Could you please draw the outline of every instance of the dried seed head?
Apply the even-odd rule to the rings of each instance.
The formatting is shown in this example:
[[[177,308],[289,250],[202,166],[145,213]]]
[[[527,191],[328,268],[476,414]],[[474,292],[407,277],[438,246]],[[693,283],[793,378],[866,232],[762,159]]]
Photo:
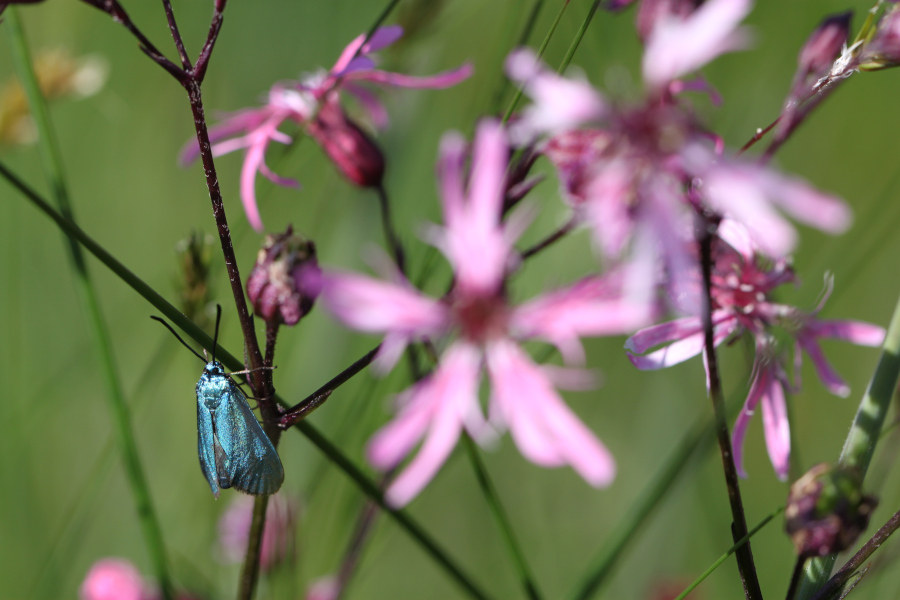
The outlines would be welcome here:
[[[294,325],[310,311],[321,289],[321,272],[317,263],[314,243],[294,234],[290,225],[284,234],[267,235],[247,282],[247,293],[256,314],[272,325]]]
[[[785,511],[787,533],[791,536],[798,554],[803,557],[823,556],[844,550],[850,547],[868,524],[869,518],[877,503],[875,497],[862,494],[860,474],[858,470],[821,464],[814,467],[791,486]]]

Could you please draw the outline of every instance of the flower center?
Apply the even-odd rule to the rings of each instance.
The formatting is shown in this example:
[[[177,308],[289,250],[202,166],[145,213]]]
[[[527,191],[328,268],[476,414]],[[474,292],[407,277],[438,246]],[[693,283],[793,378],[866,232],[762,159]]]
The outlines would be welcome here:
[[[508,312],[506,302],[500,293],[488,296],[484,295],[476,295],[472,296],[464,295],[453,299],[451,305],[455,320],[461,330],[462,335],[468,340],[475,343],[483,343],[491,339],[504,336],[507,330]]]

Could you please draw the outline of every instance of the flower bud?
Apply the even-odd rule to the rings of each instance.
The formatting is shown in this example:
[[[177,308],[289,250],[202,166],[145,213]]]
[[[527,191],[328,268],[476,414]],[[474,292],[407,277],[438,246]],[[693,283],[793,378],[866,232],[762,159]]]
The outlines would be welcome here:
[[[347,117],[337,100],[326,100],[321,105],[317,116],[308,126],[308,132],[323,149],[341,173],[353,183],[362,187],[377,187],[381,185],[385,166],[383,154],[375,142],[357,125]]]
[[[180,241],[175,248],[181,268],[181,276],[177,284],[181,301],[181,309],[184,315],[194,321],[204,316],[204,309],[210,301],[209,294],[209,286],[210,266],[214,241],[212,236],[203,236],[194,230],[191,236]]]
[[[865,70],[877,70],[900,65],[900,5],[896,5],[885,13],[878,24],[874,36],[861,53],[859,68]]]
[[[786,530],[793,540],[798,555],[804,557],[824,556],[849,548],[868,524],[869,518],[877,503],[875,497],[862,494],[860,472],[855,469],[831,466],[823,463],[814,467],[791,486],[785,511]]]
[[[321,272],[317,263],[314,244],[310,241],[295,235],[289,225],[285,233],[268,235],[247,281],[247,293],[256,314],[271,325],[294,325],[310,311],[321,289]]]
[[[300,503],[296,498],[281,493],[270,496],[260,549],[260,566],[263,571],[267,571],[295,557],[296,528],[300,511]],[[238,563],[244,561],[253,514],[254,500],[251,496],[237,496],[219,520],[219,549],[225,562]]]
[[[841,53],[843,46],[847,42],[852,12],[848,11],[843,13],[827,17],[809,37],[798,55],[798,76],[806,77],[812,75],[818,78],[826,74],[833,63]]]

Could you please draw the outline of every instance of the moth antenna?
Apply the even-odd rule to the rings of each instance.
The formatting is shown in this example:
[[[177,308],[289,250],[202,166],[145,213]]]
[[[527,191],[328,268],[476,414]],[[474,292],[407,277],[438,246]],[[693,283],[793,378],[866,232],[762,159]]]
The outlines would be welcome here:
[[[217,341],[221,316],[222,309],[220,304],[217,304],[216,307],[217,312],[213,343],[212,354],[212,362],[215,362],[215,353],[217,346]]]
[[[161,318],[156,316],[149,317],[154,320],[159,322],[167,328],[176,338],[181,343],[192,353],[204,362],[208,362],[208,361],[183,340],[168,323]],[[204,355],[206,351],[204,348]]]

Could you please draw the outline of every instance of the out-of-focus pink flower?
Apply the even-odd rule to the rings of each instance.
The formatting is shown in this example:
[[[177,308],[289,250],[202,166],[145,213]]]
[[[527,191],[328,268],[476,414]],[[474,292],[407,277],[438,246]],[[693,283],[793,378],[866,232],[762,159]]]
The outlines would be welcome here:
[[[690,90],[713,92],[702,79],[687,82],[675,80],[745,38],[735,27],[750,8],[749,0],[712,0],[698,7],[690,0],[657,0],[646,3],[646,10],[653,12],[653,32],[646,47],[645,64],[656,64],[651,54],[661,51],[673,63],[693,65],[689,68],[668,68],[665,75],[644,74],[649,90],[644,102],[635,106],[614,106],[583,81],[572,81],[550,71],[527,49],[516,50],[507,61],[508,76],[521,83],[534,102],[510,125],[514,142],[533,145],[556,166],[564,198],[579,219],[591,227],[597,247],[607,265],[628,264],[635,278],[626,285],[634,297],[652,297],[658,284],[666,284],[670,299],[681,312],[698,313],[699,297],[691,285],[697,271],[694,231],[697,216],[713,213],[739,221],[750,230],[754,245],[777,260],[786,256],[796,246],[796,231],[782,213],[833,234],[843,232],[851,222],[850,209],[839,199],[816,190],[804,182],[765,167],[722,157],[722,142],[704,128],[677,94]],[[682,37],[697,41],[675,44]]]
[[[359,330],[386,333],[378,361],[382,370],[393,365],[408,342],[453,332],[457,338],[444,351],[435,371],[399,396],[399,414],[370,440],[369,460],[382,470],[394,467],[422,441],[417,455],[388,489],[385,497],[394,507],[406,504],[430,481],[454,447],[464,429],[477,440],[485,440],[500,428],[510,428],[515,443],[529,460],[544,466],[570,465],[593,486],[608,485],[616,472],[610,453],[567,407],[552,384],[554,378],[570,385],[584,379],[565,372],[560,375],[537,365],[516,345],[519,340],[538,339],[557,345],[567,361],[578,362],[583,358],[580,336],[612,335],[632,330],[649,320],[650,306],[626,301],[621,274],[590,279],[515,307],[508,302],[504,285],[513,255],[513,243],[523,227],[515,213],[502,225],[501,220],[508,144],[501,126],[491,120],[480,123],[473,146],[471,177],[465,174],[465,143],[459,136],[447,135],[442,143],[438,169],[445,225],[431,229],[430,240],[443,252],[455,270],[454,287],[447,297],[437,300],[420,293],[397,274],[393,283],[353,274],[325,273],[323,303],[344,323]],[[482,415],[478,399],[479,383],[484,369],[492,385],[489,421]]]
[[[642,64],[644,81],[651,89],[661,90],[669,83],[700,68],[721,54],[743,48],[750,42],[748,32],[737,26],[749,12],[752,5],[751,0],[709,0],[683,19],[672,16],[657,20],[647,39]]]
[[[850,390],[827,361],[818,344],[820,338],[839,339],[863,346],[879,346],[885,335],[884,328],[864,322],[844,320],[822,320],[817,317],[830,292],[830,283],[819,306],[809,314],[794,307],[774,302],[770,293],[781,284],[796,281],[786,260],[767,261],[756,254],[748,232],[736,223],[725,221],[723,232],[732,246],[720,239],[716,241],[711,290],[714,342],[716,347],[728,339],[746,332],[755,337],[756,345],[753,379],[748,397],[734,429],[734,456],[739,472],[743,477],[743,442],[747,424],[761,402],[767,447],[778,478],[785,479],[788,474],[790,443],[785,405],[785,389],[797,390],[800,382],[799,374],[802,351],[809,355],[824,385],[833,393],[845,397]],[[704,333],[700,316],[691,316],[642,329],[628,339],[625,346],[634,365],[641,369],[659,369],[677,364],[704,352]],[[782,363],[783,359],[772,332],[775,327],[783,329],[796,340],[794,351],[794,386],[790,385]]]
[[[260,556],[260,565],[263,570],[267,571],[294,557],[295,551],[296,527],[299,518],[300,504],[297,499],[283,493],[270,496],[264,528]],[[254,498],[247,496],[235,496],[234,500],[221,517],[218,524],[219,538],[218,543],[221,554],[225,561],[235,563],[242,562],[246,552],[253,511]]]
[[[852,223],[852,212],[841,199],[817,190],[799,178],[785,176],[772,169],[753,164],[722,160],[715,161],[708,153],[704,166],[702,159],[691,166],[702,182],[699,193],[706,205],[720,214],[733,219],[747,228],[754,242],[763,253],[776,258],[786,257],[796,246],[797,237],[795,229],[775,208],[780,209],[795,219],[828,233],[836,234],[843,233]]]
[[[382,104],[364,84],[423,89],[441,89],[454,85],[467,78],[473,72],[470,65],[428,77],[415,77],[376,69],[371,54],[395,42],[403,33],[400,26],[380,27],[367,42],[363,34],[348,45],[330,71],[311,74],[299,81],[277,83],[271,88],[265,106],[235,112],[209,131],[213,154],[217,156],[241,149],[245,149],[245,158],[241,174],[241,197],[250,223],[258,232],[263,229],[255,198],[255,176],[260,173],[278,185],[297,188],[300,184],[295,180],[278,176],[266,166],[264,158],[269,143],[292,144],[292,138],[278,129],[286,121],[292,121],[307,131],[322,147],[341,172],[353,183],[363,186],[376,186],[380,183],[384,166],[380,150],[364,131],[344,113],[340,103],[340,93],[345,92],[356,98],[371,121],[379,128],[387,124],[387,114]],[[184,165],[200,155],[197,142],[193,140],[183,148],[180,159]]]
[[[150,600],[153,596],[137,568],[129,561],[119,558],[104,558],[96,562],[88,572],[79,590],[80,600]]]
[[[340,586],[337,579],[331,576],[326,576],[313,581],[307,589],[305,597],[305,600],[336,600],[340,590]]]
[[[683,20],[687,18],[702,4],[702,0],[642,0],[639,6],[635,20],[635,25],[641,40],[645,43],[660,21]]]

